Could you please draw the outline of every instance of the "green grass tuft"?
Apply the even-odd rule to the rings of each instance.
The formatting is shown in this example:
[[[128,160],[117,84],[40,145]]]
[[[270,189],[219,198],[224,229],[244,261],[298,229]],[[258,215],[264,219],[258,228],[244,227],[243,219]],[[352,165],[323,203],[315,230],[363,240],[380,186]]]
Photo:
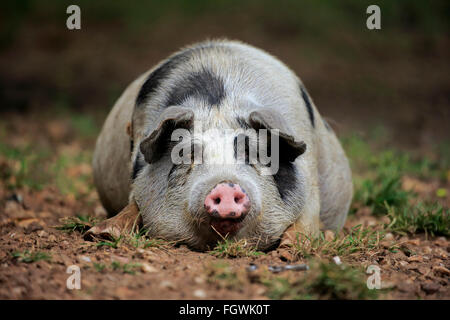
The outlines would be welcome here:
[[[344,265],[337,265],[333,263],[319,262],[313,262],[309,271],[304,275],[300,277],[290,278],[279,277],[273,278],[267,278],[262,280],[263,284],[268,288],[267,296],[272,299],[336,299],[340,300],[367,299],[373,299],[377,298],[378,294],[377,290],[371,290],[367,288],[366,279],[367,277],[363,271]]]
[[[97,243],[96,244],[97,247],[104,247],[102,246],[110,247],[116,249],[118,248],[123,238],[123,236],[121,236],[117,238],[113,238],[112,240],[108,241],[109,240],[104,240]]]
[[[256,250],[254,245],[250,244],[247,240],[243,239],[236,241],[224,238],[222,241],[219,241],[214,249],[209,252],[216,257],[223,258],[231,258],[244,257],[264,255],[264,253]]]
[[[229,264],[223,261],[219,261],[211,264],[207,267],[205,272],[208,277],[208,282],[220,288],[224,288],[228,289],[233,290],[241,288],[244,282],[233,269]]]
[[[113,261],[111,264],[112,271],[113,270],[118,270],[128,274],[135,274],[137,268],[141,266],[139,263],[127,263],[121,264],[121,263],[117,261]]]
[[[387,176],[379,174],[374,180],[368,179],[363,181],[361,185],[355,193],[355,201],[369,207],[374,215],[382,215],[387,214],[386,203],[390,206],[397,207],[402,207],[407,204],[409,198],[411,193],[401,189],[401,176]]]
[[[380,248],[380,241],[382,241],[384,237],[384,231],[379,231],[372,228],[365,228],[361,225],[353,226],[349,231],[344,231],[330,240],[325,239],[324,233],[322,231],[317,238],[311,238],[305,235],[297,234],[297,240],[292,246],[291,251],[295,257],[309,257],[313,256],[322,257],[329,257],[338,256],[344,259],[348,256],[357,252],[366,253]]]
[[[95,263],[94,261],[93,265],[96,271],[101,273],[106,269],[106,265],[102,263]]]
[[[92,227],[97,223],[97,219],[93,217],[89,216],[78,216],[74,217],[67,217],[62,219],[63,224],[59,226],[56,227],[57,230],[61,230],[61,231],[70,233],[75,232],[77,232],[84,233]]]
[[[436,203],[431,204],[427,203],[420,203],[414,206],[409,206],[399,209],[386,205],[390,222],[387,228],[399,234],[408,234],[423,233],[433,236],[450,236],[450,209],[444,209],[440,204]]]
[[[26,263],[30,263],[42,260],[46,261],[50,261],[51,259],[51,255],[47,253],[38,251],[34,252],[30,252],[27,250],[23,252],[13,252],[12,255],[14,258],[18,259],[18,261]]]

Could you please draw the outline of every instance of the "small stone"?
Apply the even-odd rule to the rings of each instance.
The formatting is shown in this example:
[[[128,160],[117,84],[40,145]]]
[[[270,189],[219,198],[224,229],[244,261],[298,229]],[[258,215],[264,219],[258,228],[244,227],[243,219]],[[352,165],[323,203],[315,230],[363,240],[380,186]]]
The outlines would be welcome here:
[[[205,283],[205,279],[202,277],[198,276],[194,278],[194,282],[197,284],[201,284]]]
[[[404,267],[406,267],[408,264],[408,262],[406,261],[401,260],[403,261],[399,261],[399,264]]]
[[[445,275],[450,276],[450,270],[443,266],[435,266],[434,265],[433,270],[435,273],[439,273]]]
[[[423,283],[421,286],[422,290],[426,293],[428,294],[432,294],[436,292],[440,289],[440,285],[437,283]]]
[[[141,266],[141,271],[145,273],[153,273],[158,272],[158,268],[157,270],[156,268],[152,266],[147,263],[142,263]]]
[[[45,237],[49,234],[45,231],[43,230],[41,230],[37,232],[37,235],[40,237]]]
[[[175,285],[170,281],[166,280],[164,280],[160,283],[160,287],[163,288],[167,288],[173,290],[175,289]]]
[[[82,261],[89,262],[89,263],[92,262],[90,258],[86,256],[81,256],[80,258]]]
[[[423,262],[423,258],[422,256],[414,255],[415,256],[411,256],[408,258],[408,262],[419,262],[419,263]]]
[[[198,289],[194,291],[193,294],[196,298],[205,299],[206,297],[207,296],[205,291],[201,289]]]
[[[56,242],[56,238],[52,233],[50,236],[49,234],[48,240],[52,242]]]
[[[334,258],[333,256],[333,260],[336,265],[341,265],[342,263],[342,262],[339,256],[335,256]]]
[[[409,240],[405,243],[410,244],[415,246],[419,246],[420,244],[420,239],[411,239]]]
[[[17,225],[24,228],[28,228],[31,224],[35,223],[39,223],[40,221],[39,219],[35,218],[25,218],[27,219],[19,220],[17,223]],[[32,230],[31,232],[33,232]]]
[[[258,268],[258,266],[252,263],[248,266],[247,267],[246,269],[248,272],[252,272],[257,270]]]
[[[390,241],[394,240],[394,237],[392,233],[386,233],[385,237],[384,238],[385,240]]]
[[[392,282],[386,281],[382,281],[381,284],[381,289],[391,289],[396,287],[396,284]]]

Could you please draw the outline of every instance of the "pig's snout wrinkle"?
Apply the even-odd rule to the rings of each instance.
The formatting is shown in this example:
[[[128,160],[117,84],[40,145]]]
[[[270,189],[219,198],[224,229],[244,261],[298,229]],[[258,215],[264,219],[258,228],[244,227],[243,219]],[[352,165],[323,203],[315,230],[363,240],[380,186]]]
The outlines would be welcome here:
[[[215,186],[206,197],[204,203],[205,210],[214,218],[219,219],[237,219],[242,220],[250,210],[251,204],[250,199],[242,188],[238,184],[228,183],[220,183]]]

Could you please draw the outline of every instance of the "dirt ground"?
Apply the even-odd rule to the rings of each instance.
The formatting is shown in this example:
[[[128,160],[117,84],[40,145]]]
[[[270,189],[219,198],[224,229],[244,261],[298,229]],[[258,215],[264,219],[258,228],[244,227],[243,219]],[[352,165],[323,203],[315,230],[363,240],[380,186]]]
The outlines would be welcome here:
[[[123,245],[116,249],[109,247],[99,247],[93,242],[86,242],[78,232],[69,234],[56,230],[52,227],[59,224],[58,218],[71,215],[80,206],[71,199],[59,195],[52,189],[34,193],[22,192],[25,209],[20,208],[13,200],[5,201],[10,195],[2,194],[2,206],[8,208],[6,216],[2,215],[1,227],[0,298],[7,299],[266,299],[267,287],[252,281],[251,272],[245,270],[252,263],[265,270],[268,266],[288,264],[274,251],[260,257],[227,259],[235,273],[246,273],[242,278],[242,285],[227,287],[210,280],[211,275],[207,269],[220,259],[208,253],[194,252],[183,246],[179,247],[137,249],[131,246]],[[366,265],[375,264],[381,267],[382,288],[391,288],[383,297],[397,299],[450,299],[448,270],[450,266],[448,255],[450,244],[445,238],[426,239],[419,237],[400,238],[403,248],[415,253],[408,256],[401,250],[394,253],[383,247],[366,255],[359,254],[351,258],[352,263]],[[32,252],[37,249],[49,253],[52,257],[50,261],[43,260],[31,263],[21,262],[11,256],[12,252],[28,250]],[[65,287],[68,276],[66,270],[69,265],[78,265],[81,269],[81,290],[70,290]],[[122,264],[140,264],[131,275],[120,269],[114,271],[108,267],[102,271],[95,270],[93,263],[110,265],[114,260]],[[351,219],[348,224],[355,223],[355,219]]]
[[[341,138],[356,133],[367,137],[369,129],[381,125],[389,134],[388,141],[367,143],[377,151],[392,148],[409,151],[412,156],[444,163],[435,148],[450,141],[448,126],[450,119],[449,36],[443,32],[430,35],[420,29],[389,29],[389,23],[380,33],[367,33],[364,28],[347,30],[333,18],[323,25],[319,14],[316,21],[298,25],[299,18],[288,14],[294,10],[274,11],[239,6],[234,9],[202,13],[191,17],[169,14],[143,25],[131,25],[84,11],[86,18],[81,32],[68,32],[61,17],[37,8],[14,33],[12,42],[0,49],[0,294],[0,299],[328,299],[378,298],[383,299],[450,299],[450,242],[448,236],[427,234],[423,232],[395,232],[386,227],[391,222],[386,215],[373,215],[366,205],[355,204],[342,233],[351,245],[340,254],[313,250],[303,255],[276,250],[264,253],[242,250],[235,255],[227,251],[195,252],[184,246],[137,237],[116,242],[84,241],[85,222],[78,222],[70,233],[70,217],[91,217],[99,221],[106,217],[93,185],[90,163],[97,133],[112,104],[129,82],[180,46],[207,38],[226,37],[249,42],[276,55],[299,74],[322,114]],[[438,176],[430,174],[429,165],[403,176],[397,191],[415,189],[411,201],[429,200],[450,208],[450,171],[441,165]],[[381,269],[381,290],[366,290],[367,268],[372,264]],[[65,284],[70,275],[66,268],[77,265],[81,272],[81,290],[69,290]],[[309,271],[271,272],[268,267],[309,264]],[[359,225],[374,232],[372,238],[349,238],[352,229]],[[333,259],[336,254],[349,269],[336,265]],[[280,18],[281,11],[288,18]]]

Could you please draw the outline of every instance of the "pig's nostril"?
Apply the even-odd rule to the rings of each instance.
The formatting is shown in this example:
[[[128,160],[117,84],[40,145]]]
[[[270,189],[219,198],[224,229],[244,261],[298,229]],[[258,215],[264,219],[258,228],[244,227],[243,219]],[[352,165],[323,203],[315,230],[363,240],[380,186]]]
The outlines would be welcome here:
[[[235,197],[234,199],[235,203],[239,204],[239,203],[243,202],[241,200],[244,198],[242,197]]]
[[[214,201],[215,204],[220,204],[221,200],[220,198],[215,198]]]

